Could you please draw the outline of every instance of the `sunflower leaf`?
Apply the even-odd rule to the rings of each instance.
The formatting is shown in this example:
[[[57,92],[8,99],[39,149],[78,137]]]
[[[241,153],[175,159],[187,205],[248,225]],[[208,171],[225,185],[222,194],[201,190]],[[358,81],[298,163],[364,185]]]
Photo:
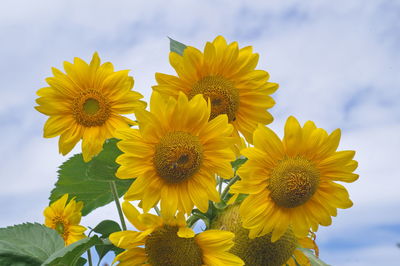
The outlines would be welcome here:
[[[116,257],[119,253],[120,253],[124,251],[124,249],[119,248],[115,246],[112,244],[104,244],[100,245],[96,245],[95,248],[100,260],[110,251],[113,251]]]
[[[95,232],[99,234],[101,234],[101,238],[108,238],[108,236],[112,233],[119,231],[121,231],[121,227],[120,226],[117,222],[110,220],[104,220],[98,224],[93,230]]]
[[[80,261],[82,261],[81,256],[89,249],[95,245],[102,244],[102,242],[99,237],[95,236],[92,237],[84,238],[65,247],[52,254],[42,265],[44,266],[51,265],[76,265]]]
[[[82,154],[76,154],[61,165],[58,174],[58,180],[55,185],[55,188],[51,191],[50,202],[54,202],[67,192],[78,201],[82,201],[84,204],[81,215],[85,216],[95,209],[108,204],[114,199],[110,187],[110,182],[115,182],[118,194],[121,197],[127,190],[133,181],[133,179],[127,180],[118,179],[115,174],[119,166],[114,160],[122,153],[115,144],[119,141],[116,139],[109,139],[103,146],[102,152],[87,163],[83,162]]]
[[[0,265],[39,265],[47,259],[54,253],[64,247],[64,242],[60,235],[56,231],[38,223],[26,223],[4,228],[0,228]]]
[[[173,52],[177,53],[182,56],[184,51],[187,47],[186,45],[177,41],[173,39],[168,37],[170,41],[170,51]]]

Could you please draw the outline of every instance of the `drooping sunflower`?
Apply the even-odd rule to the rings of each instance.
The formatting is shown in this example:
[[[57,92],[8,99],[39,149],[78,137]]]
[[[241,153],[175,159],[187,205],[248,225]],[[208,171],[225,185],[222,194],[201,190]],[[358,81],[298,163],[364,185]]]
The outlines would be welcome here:
[[[146,212],[160,201],[163,216],[174,216],[177,210],[189,214],[195,205],[203,212],[207,211],[209,205],[208,201],[220,202],[219,195],[216,189],[215,173],[228,180],[234,175],[230,162],[236,158],[232,150],[232,135],[233,128],[228,122],[227,115],[221,115],[209,121],[210,107],[201,95],[195,96],[190,100],[181,92],[177,99],[170,97],[167,102],[158,92],[153,92],[150,103],[150,112],[143,110],[135,112],[139,125],[139,129],[130,129],[119,131],[118,137],[123,140],[118,143],[119,149],[124,153],[115,160],[120,166],[117,171],[116,176],[123,179],[137,177],[125,195],[125,200],[141,200],[143,209]]]
[[[134,83],[133,77],[128,76],[128,70],[114,71],[113,65],[109,62],[100,65],[100,58],[95,52],[89,65],[80,58],[74,58],[74,63],[64,62],[66,74],[55,68],[52,69],[54,77],[47,78],[46,82],[50,85],[37,91],[38,96],[36,110],[46,115],[50,116],[44,126],[44,138],[50,138],[59,136],[59,152],[64,155],[71,151],[78,141],[82,139],[82,150],[84,161],[90,161],[92,157],[99,153],[105,140],[114,136],[116,128],[125,128],[135,122],[119,114],[132,114],[136,108],[145,108],[146,104],[140,100],[143,96],[137,92],[131,90]]]
[[[73,197],[67,204],[68,194],[64,194],[61,198],[51,204],[50,206],[46,207],[43,213],[45,217],[45,225],[50,228],[55,229],[63,238],[66,246],[70,244],[86,237],[84,233],[87,229],[83,226],[79,225],[81,218],[81,211],[83,207],[83,202],[76,202]]]
[[[308,120],[302,128],[294,117],[289,117],[286,122],[283,141],[273,131],[261,125],[254,131],[254,147],[242,150],[242,154],[249,160],[237,171],[242,180],[231,187],[231,192],[238,193],[250,194],[243,202],[240,209],[244,227],[250,230],[250,238],[267,234],[272,231],[272,242],[278,240],[287,230],[289,225],[297,237],[305,237],[311,227],[314,232],[318,230],[319,225],[327,226],[331,224],[331,216],[337,216],[337,208],[349,208],[353,204],[346,189],[335,181],[352,182],[358,179],[358,175],[352,172],[357,168],[358,164],[354,159],[355,151],[337,151],[341,134],[339,128],[329,135],[325,130],[316,127],[314,123]]]
[[[157,266],[189,266],[243,265],[243,261],[239,258],[227,251],[233,246],[234,233],[218,230],[208,230],[196,235],[192,229],[186,227],[186,223],[183,215],[180,212],[177,217],[167,219],[147,213],[141,214],[137,211],[135,207],[128,202],[124,202],[122,206],[125,215],[128,219],[140,232],[134,231],[125,231],[112,233],[109,237],[110,241],[116,246],[127,250],[117,255],[114,261],[120,261],[119,265],[144,265],[142,264]]]
[[[235,233],[234,245],[229,251],[242,259],[245,263],[245,265],[258,266],[273,266],[288,265],[293,266],[298,265],[311,265],[306,255],[298,248],[303,248],[314,249],[317,255],[319,249],[311,237],[300,238],[302,239],[297,239],[291,229],[288,229],[278,241],[274,242],[271,241],[271,233],[255,238],[249,238],[249,230],[242,227],[242,224],[239,213],[240,204],[235,204],[227,207],[224,211],[220,212],[212,223],[211,228],[225,230]]]
[[[252,134],[259,123],[268,124],[273,121],[273,116],[266,110],[274,106],[275,102],[270,95],[277,90],[279,84],[268,82],[269,76],[268,72],[255,69],[260,55],[252,52],[253,47],[249,46],[239,49],[237,42],[233,42],[228,45],[226,41],[222,36],[218,36],[212,43],[207,42],[204,49],[204,53],[193,47],[188,46],[183,52],[182,56],[174,52],[170,52],[170,62],[178,76],[156,73],[156,80],[158,84],[152,88],[167,97],[171,96],[178,97],[179,92],[183,92],[191,98],[198,94],[202,94],[206,99],[210,98],[212,106],[210,119],[222,114],[227,114],[230,123],[235,127],[235,135],[240,131],[248,142],[252,144]]]

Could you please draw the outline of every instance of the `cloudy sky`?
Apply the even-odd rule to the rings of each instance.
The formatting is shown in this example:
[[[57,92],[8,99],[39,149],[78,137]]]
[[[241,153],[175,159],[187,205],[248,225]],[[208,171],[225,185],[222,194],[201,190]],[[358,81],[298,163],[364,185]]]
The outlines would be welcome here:
[[[319,229],[318,236],[321,258],[331,265],[390,265],[400,260],[400,249],[395,246],[400,240],[400,177],[398,153],[400,149],[400,38],[400,1],[260,1],[146,1],[70,1],[3,1],[0,11],[0,119],[2,144],[0,148],[0,227],[31,221],[43,222],[42,210],[48,203],[48,196],[56,180],[56,168],[67,158],[58,154],[57,139],[42,139],[42,130],[46,117],[33,109],[36,90],[46,85],[44,79],[51,76],[50,67],[61,68],[63,61],[79,57],[89,61],[94,51],[98,51],[103,61],[111,61],[117,69],[130,69],[135,79],[135,89],[149,99],[155,72],[174,73],[168,62],[169,45],[167,36],[202,49],[206,41],[210,41],[218,35],[224,35],[229,42],[236,41],[242,46],[252,45],[260,55],[259,68],[270,72],[271,80],[281,85],[274,97],[277,103],[271,111],[275,118],[271,128],[282,134],[284,122],[289,115],[294,115],[302,122],[313,120],[319,126],[331,131],[337,128],[343,129],[340,149],[355,149],[360,180],[347,186],[355,205],[350,209],[340,211],[332,226]],[[118,219],[113,205],[99,209],[82,220],[84,225],[94,225],[103,218]]]

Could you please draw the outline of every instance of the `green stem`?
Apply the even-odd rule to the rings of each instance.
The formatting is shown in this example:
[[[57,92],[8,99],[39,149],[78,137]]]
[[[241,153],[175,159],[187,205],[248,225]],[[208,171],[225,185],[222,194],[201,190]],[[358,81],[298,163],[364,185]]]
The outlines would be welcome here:
[[[218,177],[218,182],[219,184],[218,191],[221,196],[222,189],[222,185],[223,181],[221,177]]]
[[[124,218],[123,214],[119,200],[119,199],[115,182],[113,181],[110,182],[111,191],[113,195],[114,201],[115,201],[119,216],[121,223],[122,228],[125,232],[127,229]]]
[[[221,195],[221,199],[224,200],[225,200],[225,199],[228,194],[230,188],[238,179],[239,181],[239,176],[237,175],[231,179],[228,183],[226,187],[224,189]]]
[[[153,208],[159,217],[160,215],[161,217],[160,211],[157,205],[156,204]]]
[[[87,250],[88,260],[89,266],[93,266],[92,262],[91,253],[90,249]]]

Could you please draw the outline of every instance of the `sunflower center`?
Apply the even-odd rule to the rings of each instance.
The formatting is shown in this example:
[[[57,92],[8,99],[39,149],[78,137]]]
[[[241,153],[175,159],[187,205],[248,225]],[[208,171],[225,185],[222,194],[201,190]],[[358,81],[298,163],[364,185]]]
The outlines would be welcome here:
[[[80,124],[86,127],[100,126],[104,124],[110,116],[111,112],[110,104],[108,100],[98,91],[89,89],[80,93],[80,95],[74,99],[73,104],[73,114],[76,121]]]
[[[211,104],[211,111],[210,120],[216,117],[221,114],[227,114],[230,123],[236,119],[236,112],[238,108],[239,104],[239,96],[238,89],[234,87],[234,84],[228,80],[222,77],[218,76],[206,76],[193,85],[192,89],[189,94],[189,98],[191,98],[198,94],[203,94],[204,98],[206,99],[210,98]]]
[[[212,224],[212,228],[226,230],[235,233],[234,245],[231,249],[230,252],[240,257],[245,263],[245,265],[258,266],[279,266],[284,265],[291,256],[296,248],[297,242],[296,238],[291,230],[286,231],[284,235],[280,239],[275,242],[271,242],[271,233],[252,239],[248,238],[249,230],[242,227],[239,212],[240,205],[236,204],[229,207],[222,212]]]
[[[84,112],[89,115],[93,115],[97,113],[97,112],[100,108],[99,103],[96,99],[88,98],[83,105]]]
[[[165,226],[149,235],[146,240],[145,245],[145,251],[148,256],[150,264],[156,266],[195,266],[202,265],[202,253],[194,238],[181,238],[177,235],[178,227],[165,225]]]
[[[170,132],[165,135],[155,147],[154,165],[159,176],[163,178],[166,182],[172,184],[179,183],[189,178],[198,171],[201,166],[203,158],[203,149],[198,137],[185,132],[176,131],[174,132]]]
[[[294,158],[287,158],[279,162],[279,164],[272,170],[269,187],[271,193],[271,197],[277,205],[287,208],[293,208],[301,205],[308,201],[314,194],[318,187],[320,174],[314,165],[309,161],[301,157]]]
[[[61,235],[65,234],[64,233],[64,229],[65,230],[63,222],[59,221],[61,222],[57,222],[55,226],[55,230]]]

